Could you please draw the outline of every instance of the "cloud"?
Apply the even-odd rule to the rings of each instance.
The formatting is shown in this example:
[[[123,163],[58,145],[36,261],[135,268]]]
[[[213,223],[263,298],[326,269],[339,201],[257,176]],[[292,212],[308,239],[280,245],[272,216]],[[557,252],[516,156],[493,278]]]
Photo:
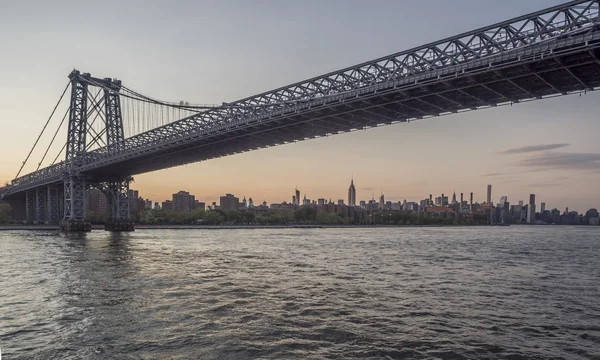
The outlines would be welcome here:
[[[540,183],[538,184],[529,184],[529,187],[539,188],[540,187],[549,187],[564,186],[569,184],[567,183]]]
[[[549,152],[532,156],[516,161],[515,165],[536,169],[561,170],[588,170],[593,171],[600,168],[600,154],[596,153],[575,153],[553,152]]]
[[[502,173],[491,173],[487,174],[481,175],[481,177],[494,177],[502,175],[505,175]]]
[[[566,143],[556,143],[554,144],[548,144],[534,145],[508,149],[500,152],[497,154],[518,154],[551,150],[562,148],[571,145]]]

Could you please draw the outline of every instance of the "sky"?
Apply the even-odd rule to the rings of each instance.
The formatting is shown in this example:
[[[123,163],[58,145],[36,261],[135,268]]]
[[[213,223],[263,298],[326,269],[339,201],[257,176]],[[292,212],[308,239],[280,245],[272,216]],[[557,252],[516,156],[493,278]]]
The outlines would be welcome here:
[[[37,1],[3,2],[0,20],[0,182],[13,179],[67,83],[67,75],[74,67],[93,76],[118,78],[131,89],[161,100],[208,104],[228,102],[473,29],[561,3],[553,0],[428,0],[386,0],[222,1],[105,1],[101,2]],[[600,122],[596,116],[600,93],[592,92],[579,96],[568,96],[411,122],[264,149],[136,176],[132,186],[145,198],[162,202],[180,189],[189,191],[202,201],[211,202],[227,192],[259,202],[290,201],[296,186],[311,199],[346,199],[350,178],[354,177],[358,200],[368,200],[383,192],[387,201],[418,201],[432,195],[474,192],[475,200],[485,201],[487,184],[492,184],[494,202],[506,195],[511,203],[528,199],[531,192],[549,208],[570,208],[581,212],[600,205]],[[51,122],[23,173],[34,171],[63,113]]]

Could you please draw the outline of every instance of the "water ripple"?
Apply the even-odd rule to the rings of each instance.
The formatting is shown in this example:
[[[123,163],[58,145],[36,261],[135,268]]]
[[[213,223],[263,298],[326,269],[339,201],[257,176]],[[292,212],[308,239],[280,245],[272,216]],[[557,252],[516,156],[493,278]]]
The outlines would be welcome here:
[[[600,228],[538,227],[511,226],[506,228],[300,229],[204,231],[198,230],[143,230],[130,234],[91,233],[84,235],[66,235],[54,232],[0,232],[0,348],[7,359],[342,359],[493,359],[600,358]]]

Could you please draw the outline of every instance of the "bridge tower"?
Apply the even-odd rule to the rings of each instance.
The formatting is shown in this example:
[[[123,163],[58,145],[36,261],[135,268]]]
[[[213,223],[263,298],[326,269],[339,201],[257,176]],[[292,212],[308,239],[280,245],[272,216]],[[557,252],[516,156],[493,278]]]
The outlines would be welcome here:
[[[88,145],[88,123],[91,113],[98,112],[104,121],[104,131],[96,134],[94,140],[106,133],[106,145],[109,153],[116,154],[123,150],[124,133],[120,99],[121,82],[107,78],[101,79],[92,77],[89,73],[81,73],[74,69],[69,75],[71,86],[71,92],[65,164],[68,166],[63,178],[64,184],[64,216],[60,224],[62,231],[91,231],[91,224],[87,221],[87,198],[90,187],[96,187],[102,190],[107,197],[109,203],[108,218],[105,229],[112,231],[133,231],[134,227],[130,217],[128,193],[129,185],[132,180],[131,176],[101,174],[91,175],[86,174],[81,170],[86,165]],[[88,90],[90,86],[102,87],[104,96],[98,103],[91,98]],[[45,205],[49,203],[47,195],[41,202]]]

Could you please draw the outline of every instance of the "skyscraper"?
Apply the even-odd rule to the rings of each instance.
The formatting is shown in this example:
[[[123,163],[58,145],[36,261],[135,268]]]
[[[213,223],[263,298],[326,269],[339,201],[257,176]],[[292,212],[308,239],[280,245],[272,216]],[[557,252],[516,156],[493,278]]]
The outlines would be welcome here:
[[[455,190],[452,197],[452,201],[451,204],[454,205],[457,203]]]
[[[381,192],[379,204],[379,209],[384,209],[385,207],[385,203],[384,194],[382,193]]]
[[[545,202],[541,202],[540,213],[544,213],[545,210],[546,204]]]
[[[505,203],[507,203],[508,199],[507,201],[507,196],[502,196],[500,199],[500,207],[503,208],[504,208]]]
[[[492,186],[491,184],[487,186],[487,204],[490,205],[492,204]]]
[[[295,196],[296,202],[294,205],[298,205],[299,207],[300,203],[300,192],[296,186],[295,192]]]
[[[353,178],[352,176],[350,187],[349,185],[348,194],[348,206],[356,206],[356,191],[355,187],[353,183]]]
[[[527,217],[527,223],[530,224],[534,222],[535,222],[535,194],[530,194],[530,198],[528,206]]]

